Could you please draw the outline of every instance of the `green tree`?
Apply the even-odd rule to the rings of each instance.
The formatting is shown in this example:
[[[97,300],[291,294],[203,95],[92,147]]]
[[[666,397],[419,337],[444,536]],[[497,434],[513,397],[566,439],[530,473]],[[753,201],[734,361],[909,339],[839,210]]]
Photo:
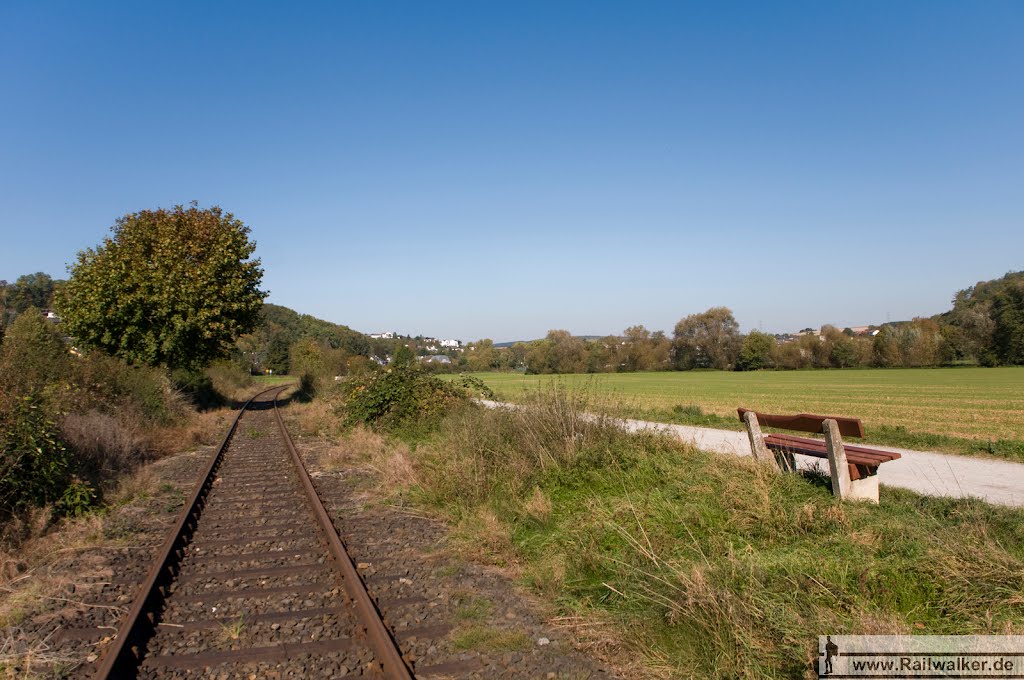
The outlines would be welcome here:
[[[994,351],[1000,363],[1009,364],[1024,364],[1024,282],[1020,282],[999,293],[993,301],[992,314],[995,325],[993,336]]]
[[[470,371],[478,372],[491,370],[497,367],[499,358],[491,339],[482,339],[468,346],[464,355],[466,368]]]
[[[20,276],[14,283],[9,285],[8,304],[16,313],[22,313],[31,307],[45,309],[51,306],[55,292],[63,282],[54,280],[48,275],[42,272]]]
[[[306,376],[317,378],[325,374],[326,368],[326,361],[322,346],[311,338],[304,338],[295,342],[289,349],[290,370],[293,375]]]
[[[818,360],[819,367],[826,368],[830,367],[839,368],[847,368],[855,365],[856,359],[856,349],[851,336],[831,325],[824,325],[821,330],[821,347]]]
[[[68,332],[84,345],[93,346],[134,363],[195,370],[226,354],[233,340],[256,327],[265,293],[259,289],[263,273],[258,259],[250,259],[256,246],[248,237],[250,230],[240,220],[216,207],[201,210],[194,201],[190,206],[133,213],[118,219],[101,246],[80,252],[76,263],[69,267],[71,278],[58,294],[58,306]]]
[[[29,308],[15,319],[7,331],[4,342],[0,349],[0,389],[14,395],[28,396],[66,388],[71,371],[71,358],[68,347],[55,327],[43,318],[39,310]]]
[[[674,330],[673,353],[676,367],[685,370],[695,368],[714,368],[724,370],[731,368],[737,359],[742,342],[738,324],[729,308],[723,307],[714,307],[702,313],[688,316],[678,322]]]
[[[776,345],[775,338],[771,335],[755,330],[744,338],[736,365],[738,370],[757,370],[772,367],[772,353]]]
[[[587,366],[586,347],[583,340],[574,336],[568,330],[550,330],[545,339],[550,343],[549,364],[553,373],[586,373]]]
[[[401,343],[396,347],[391,364],[396,367],[405,367],[414,365],[415,361],[415,355],[411,348],[406,343]]]

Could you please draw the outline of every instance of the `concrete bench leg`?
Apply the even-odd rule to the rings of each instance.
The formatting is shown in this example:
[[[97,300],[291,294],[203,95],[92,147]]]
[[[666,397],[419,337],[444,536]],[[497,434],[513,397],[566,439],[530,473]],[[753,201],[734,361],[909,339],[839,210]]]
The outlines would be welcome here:
[[[743,414],[743,418],[751,448],[752,455],[758,462],[765,463],[769,465],[776,470],[779,470],[779,465],[775,457],[764,444],[764,440],[755,412],[748,411]]]
[[[878,505],[879,501],[879,483],[877,474],[851,481],[848,498],[852,500],[859,500],[868,501]]]
[[[862,479],[851,480],[847,459],[838,426],[835,420],[828,419],[823,422],[823,432],[825,439],[832,483],[833,494],[841,500],[866,500],[877,504],[879,500],[878,475],[871,475]]]

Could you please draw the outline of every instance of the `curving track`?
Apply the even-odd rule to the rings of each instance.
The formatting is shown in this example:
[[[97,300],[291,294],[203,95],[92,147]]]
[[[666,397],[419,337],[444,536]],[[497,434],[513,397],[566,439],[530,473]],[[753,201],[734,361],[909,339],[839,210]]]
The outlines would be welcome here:
[[[290,677],[358,675],[389,678],[413,677],[361,581],[300,460],[276,406],[281,387],[258,394],[240,411],[153,565],[117,635],[100,661],[96,678]]]

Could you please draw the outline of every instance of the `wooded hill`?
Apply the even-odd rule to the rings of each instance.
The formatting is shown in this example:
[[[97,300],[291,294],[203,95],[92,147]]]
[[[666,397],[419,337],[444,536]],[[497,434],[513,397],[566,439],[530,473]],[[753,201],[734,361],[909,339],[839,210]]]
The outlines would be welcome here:
[[[306,344],[311,341],[322,350],[330,352],[335,360],[344,363],[349,357],[369,357],[372,348],[367,336],[346,326],[326,321],[307,314],[301,314],[287,307],[264,303],[260,326],[252,333],[240,336],[232,353],[233,359],[252,372],[259,373],[270,370],[276,373],[289,373],[293,350],[301,340]]]

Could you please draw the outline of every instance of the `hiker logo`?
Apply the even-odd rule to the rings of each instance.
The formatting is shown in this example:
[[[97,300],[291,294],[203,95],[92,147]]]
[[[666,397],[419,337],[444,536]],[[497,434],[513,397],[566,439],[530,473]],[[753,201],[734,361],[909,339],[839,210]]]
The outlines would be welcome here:
[[[832,640],[830,635],[827,634],[824,652],[823,668],[819,670],[819,675],[829,675],[834,672],[833,665],[833,658],[839,655],[839,648]]]
[[[953,677],[964,679],[973,678],[1024,678],[1024,636],[998,636],[856,635],[826,635],[818,637],[817,678],[930,678]]]

